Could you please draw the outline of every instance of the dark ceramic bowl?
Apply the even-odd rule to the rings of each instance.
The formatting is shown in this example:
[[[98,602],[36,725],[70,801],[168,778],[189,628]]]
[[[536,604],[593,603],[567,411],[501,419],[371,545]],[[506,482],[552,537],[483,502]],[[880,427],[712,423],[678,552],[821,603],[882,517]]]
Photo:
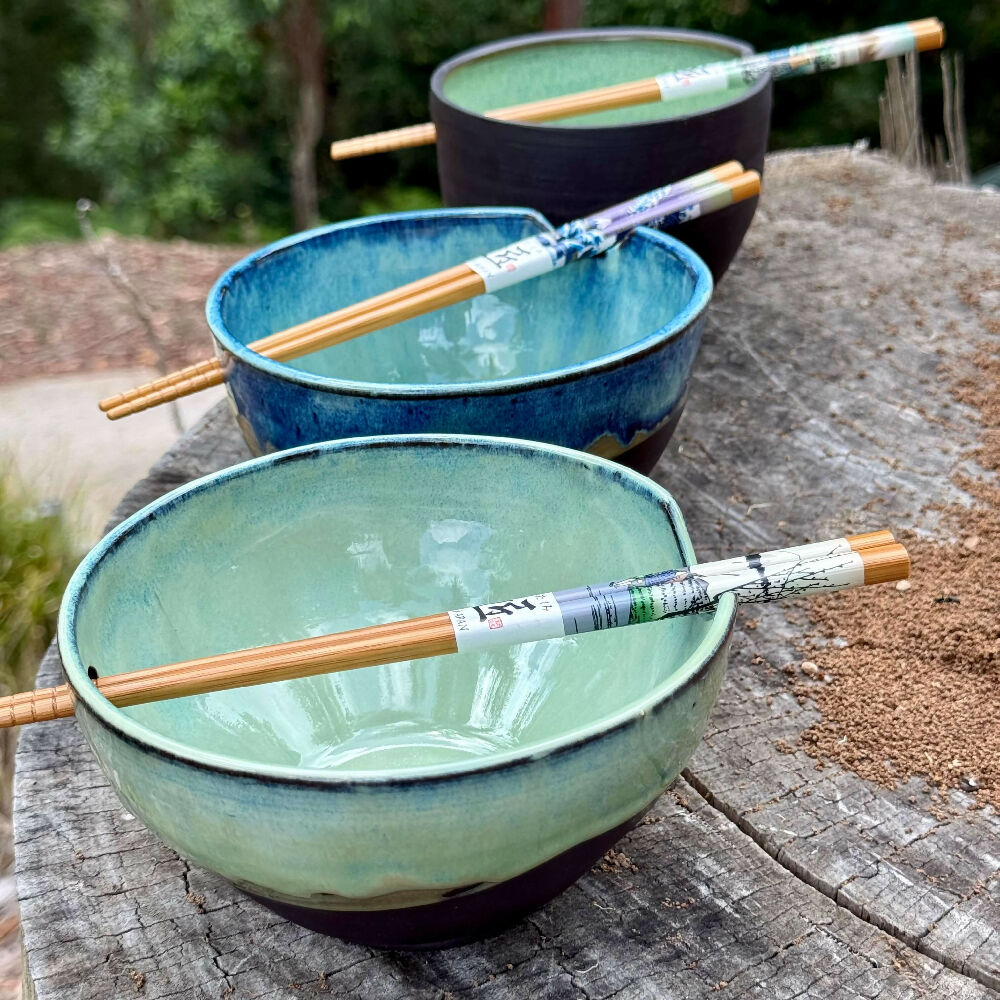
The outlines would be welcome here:
[[[185,857],[225,877],[275,910],[307,926],[372,945],[415,947],[449,943],[490,933],[546,901],[585,872],[674,780],[700,740],[723,677],[736,604],[727,594],[710,613],[588,635],[401,663],[118,709],[87,678],[91,664],[105,675],[188,658],[432,613],[481,601],[629,576],[695,561],[681,513],[661,486],[613,463],[549,445],[500,439],[426,436],[329,442],[231,467],[164,496],[117,527],[82,561],[67,590],[60,617],[59,643],[66,674],[77,695],[76,718],[102,767],[127,808]]]
[[[651,189],[734,158],[761,172],[768,139],[771,101],[771,79],[763,78],[748,87],[666,103],[655,103],[541,124],[504,122],[482,116],[485,110],[647,77],[708,62],[749,55],[753,47],[730,37],[690,31],[629,28],[540,33],[470,49],[441,65],[432,76],[430,102],[437,133],[437,157],[442,194],[446,205],[527,205],[543,213],[554,225],[581,217]],[[733,258],[752,219],[757,198],[669,230],[703,257],[717,281]]]
[[[246,349],[246,342],[416,279],[547,228],[541,216],[522,209],[435,210],[365,218],[300,234],[260,250],[225,272],[209,296],[207,313],[242,430],[252,450],[262,453],[330,439],[388,433],[480,433],[545,441],[616,459],[646,472],[655,464],[680,416],[713,285],[707,267],[689,248],[665,235],[646,229],[599,259],[586,259],[539,278],[464,302],[286,363],[274,362]]]

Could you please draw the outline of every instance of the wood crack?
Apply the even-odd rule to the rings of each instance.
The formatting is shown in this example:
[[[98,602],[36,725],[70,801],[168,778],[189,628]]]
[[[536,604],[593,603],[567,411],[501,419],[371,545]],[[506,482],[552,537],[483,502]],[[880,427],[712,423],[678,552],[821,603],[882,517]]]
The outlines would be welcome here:
[[[784,845],[774,845],[767,836],[733,808],[720,800],[688,767],[682,771],[682,776],[705,801],[711,807],[723,815],[742,832],[749,837],[782,868],[864,922],[891,936],[902,945],[927,956],[953,972],[971,979],[990,989],[1000,989],[1000,982],[996,977],[972,968],[925,941],[926,937],[942,919],[966,899],[960,899],[916,938],[906,936],[890,923],[873,916],[867,908],[854,902],[841,893],[842,884],[831,893],[818,879],[813,879],[798,866],[789,864],[783,850]]]
[[[30,728],[19,741],[15,812],[18,876],[28,970],[40,999],[136,997],[138,976],[149,1000],[289,999],[304,995],[423,1000],[516,996],[550,1000],[748,1000],[761,997],[911,997],[917,1000],[999,1000],[991,977],[1000,977],[1000,893],[996,877],[1000,820],[981,810],[938,825],[919,779],[890,793],[838,768],[822,768],[790,744],[818,715],[791,695],[776,671],[794,662],[802,613],[764,609],[759,628],[737,639],[709,732],[682,782],[620,846],[642,873],[597,870],[498,937],[430,954],[373,953],[290,926],[193,865],[189,871],[117,804],[75,726]],[[950,482],[961,448],[975,437],[970,414],[952,404],[942,368],[983,335],[955,284],[983,283],[982,262],[992,252],[1000,199],[927,185],[877,156],[832,151],[771,157],[768,190],[742,253],[712,300],[685,418],[654,477],[675,495],[697,546],[721,555],[878,526],[874,519],[930,531],[935,519],[919,505],[958,502],[966,495]],[[223,404],[172,449],[118,507],[115,522],[179,484],[250,457],[229,411]],[[845,193],[864,227],[813,225],[832,183]],[[947,336],[902,320],[927,294]],[[956,219],[968,225],[970,237],[939,253]],[[58,657],[50,651],[42,675],[57,683]],[[803,421],[802,399],[814,408]]]

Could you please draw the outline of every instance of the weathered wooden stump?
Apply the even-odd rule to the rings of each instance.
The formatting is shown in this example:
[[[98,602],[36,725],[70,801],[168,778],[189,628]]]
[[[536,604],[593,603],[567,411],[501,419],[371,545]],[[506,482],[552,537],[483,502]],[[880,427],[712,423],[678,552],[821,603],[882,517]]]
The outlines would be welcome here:
[[[334,996],[444,998],[455,996],[572,998],[807,997],[993,997],[1000,984],[1000,820],[989,808],[936,819],[924,782],[914,779],[892,792],[788,749],[818,713],[792,696],[778,672],[751,661],[780,665],[796,658],[788,609],[775,604],[735,642],[730,671],[707,736],[683,777],[612,857],[548,906],[495,939],[450,950],[424,953],[378,952],[319,936],[279,919],[214,876],[186,864],[121,808],[72,723],[45,724],[24,731],[17,756],[15,823],[17,867],[29,995],[47,998],[190,998]],[[974,441],[975,423],[952,400],[939,364],[966,351],[983,332],[955,286],[960,278],[997,261],[1000,195],[932,186],[875,155],[835,150],[770,158],[764,202],[737,262],[717,293],[685,418],[655,477],[676,495],[702,558],[870,527],[866,504],[879,503],[879,524],[930,526],[922,505],[959,496],[949,477],[963,449]],[[180,442],[124,500],[115,516],[121,519],[169,488],[248,456],[229,413],[220,407]],[[58,681],[59,659],[52,649],[41,666],[40,685]],[[927,306],[920,324],[911,321],[914,301]],[[891,326],[893,353],[881,352]]]

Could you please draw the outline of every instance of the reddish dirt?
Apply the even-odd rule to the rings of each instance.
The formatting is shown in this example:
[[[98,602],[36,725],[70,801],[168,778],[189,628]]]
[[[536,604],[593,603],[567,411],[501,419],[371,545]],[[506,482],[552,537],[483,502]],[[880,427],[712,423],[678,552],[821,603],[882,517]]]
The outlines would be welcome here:
[[[204,314],[205,299],[213,283],[224,270],[247,253],[246,247],[202,245],[181,241],[161,243],[106,234],[93,243],[53,243],[11,249],[0,253],[0,383],[35,377],[156,365],[157,356],[131,297],[111,280],[108,260],[116,262],[148,307],[156,333],[161,338],[170,369],[198,360],[211,350]]]
[[[793,682],[797,692],[814,700],[824,719],[801,734],[802,747],[813,756],[835,760],[863,777],[891,787],[910,776],[921,775],[946,794],[951,787],[974,793],[978,802],[1000,808],[1000,728],[996,724],[996,708],[1000,698],[1000,466],[1000,338],[994,336],[974,352],[974,373],[954,378],[953,392],[960,401],[979,410],[980,441],[970,455],[983,472],[977,479],[958,472],[953,479],[971,498],[972,504],[940,510],[946,543],[904,537],[913,559],[914,576],[900,585],[847,592],[809,603],[815,638],[804,643],[802,669]],[[996,318],[984,315],[984,331],[992,336],[1000,333]],[[846,645],[821,642],[838,636]]]

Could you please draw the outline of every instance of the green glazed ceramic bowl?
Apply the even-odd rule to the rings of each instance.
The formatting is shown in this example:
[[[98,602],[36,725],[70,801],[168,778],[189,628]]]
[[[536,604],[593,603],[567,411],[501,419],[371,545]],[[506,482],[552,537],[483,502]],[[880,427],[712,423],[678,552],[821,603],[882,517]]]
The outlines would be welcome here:
[[[676,776],[700,739],[723,675],[735,604],[728,598],[711,614],[609,632],[374,668],[120,709],[102,697],[86,675],[92,665],[101,675],[475,604],[481,601],[619,578],[689,563],[694,559],[680,513],[670,496],[654,483],[611,462],[549,445],[485,437],[415,435],[335,441],[271,455],[217,473],[166,495],[116,528],[86,557],[69,585],[59,620],[59,643],[66,674],[77,695],[77,720],[124,804],[176,850],[304,925],[374,945],[412,947],[447,943],[488,933],[544,902],[578,877],[633,824]]]

